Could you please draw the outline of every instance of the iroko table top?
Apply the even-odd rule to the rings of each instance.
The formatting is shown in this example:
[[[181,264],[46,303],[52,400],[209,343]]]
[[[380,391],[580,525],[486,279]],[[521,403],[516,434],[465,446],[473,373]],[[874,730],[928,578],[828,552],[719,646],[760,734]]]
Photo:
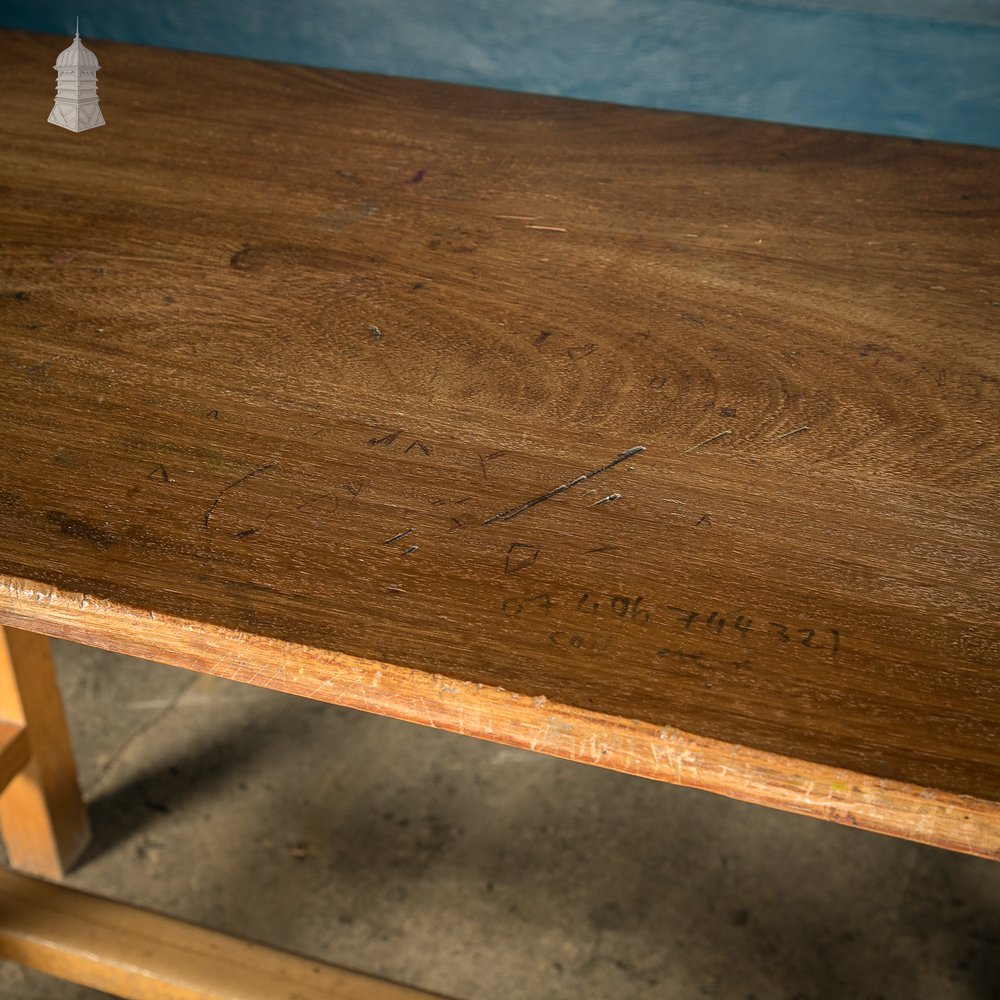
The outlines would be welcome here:
[[[1000,636],[998,625],[998,374],[1000,152],[677,114],[93,42],[106,127],[76,135],[48,124],[60,38],[5,32],[0,45],[0,621],[341,704],[992,857],[1000,857]]]

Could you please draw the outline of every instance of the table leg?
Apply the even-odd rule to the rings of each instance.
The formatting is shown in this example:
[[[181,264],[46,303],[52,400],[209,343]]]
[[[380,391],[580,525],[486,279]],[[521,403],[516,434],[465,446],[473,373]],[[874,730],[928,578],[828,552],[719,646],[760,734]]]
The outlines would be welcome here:
[[[0,829],[11,867],[50,878],[61,878],[78,858],[89,838],[89,827],[79,785],[47,637],[13,628],[0,626],[0,719],[26,729],[30,751],[29,761],[0,794]]]

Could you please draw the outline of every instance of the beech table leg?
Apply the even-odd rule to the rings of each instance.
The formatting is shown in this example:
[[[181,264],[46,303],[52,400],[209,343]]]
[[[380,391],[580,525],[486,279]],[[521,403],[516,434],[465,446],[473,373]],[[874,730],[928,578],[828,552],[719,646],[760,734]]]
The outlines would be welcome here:
[[[79,785],[47,637],[13,628],[0,626],[0,720],[26,729],[31,758],[0,794],[0,829],[12,868],[55,879],[61,878],[78,858],[89,838],[89,827]]]

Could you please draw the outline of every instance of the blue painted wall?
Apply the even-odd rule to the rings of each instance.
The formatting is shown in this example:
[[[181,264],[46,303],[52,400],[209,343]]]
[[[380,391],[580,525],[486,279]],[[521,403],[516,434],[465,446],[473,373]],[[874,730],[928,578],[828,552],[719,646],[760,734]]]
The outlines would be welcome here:
[[[282,3],[226,0],[104,0],[88,5],[78,0],[9,0],[0,7],[0,26],[68,34],[78,13],[85,39],[105,39],[460,82],[652,106],[908,136],[1000,146],[1000,0],[419,0],[286,0]]]

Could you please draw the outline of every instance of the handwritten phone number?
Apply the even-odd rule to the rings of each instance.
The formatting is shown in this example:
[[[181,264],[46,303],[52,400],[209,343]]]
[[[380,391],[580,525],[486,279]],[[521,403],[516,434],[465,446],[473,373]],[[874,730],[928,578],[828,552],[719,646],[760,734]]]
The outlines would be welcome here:
[[[699,636],[718,637],[732,635],[744,640],[751,636],[764,638],[791,647],[801,647],[814,653],[836,658],[841,650],[841,631],[831,626],[804,626],[745,614],[727,615],[718,610],[705,611],[670,605],[665,607],[670,622],[679,626],[679,630],[691,637]],[[501,612],[509,616],[525,614],[548,614],[552,608],[569,606],[578,614],[595,618],[604,618],[642,627],[669,623],[657,617],[644,597],[618,594],[602,595],[586,592],[567,601],[547,593],[506,597],[501,604]]]

